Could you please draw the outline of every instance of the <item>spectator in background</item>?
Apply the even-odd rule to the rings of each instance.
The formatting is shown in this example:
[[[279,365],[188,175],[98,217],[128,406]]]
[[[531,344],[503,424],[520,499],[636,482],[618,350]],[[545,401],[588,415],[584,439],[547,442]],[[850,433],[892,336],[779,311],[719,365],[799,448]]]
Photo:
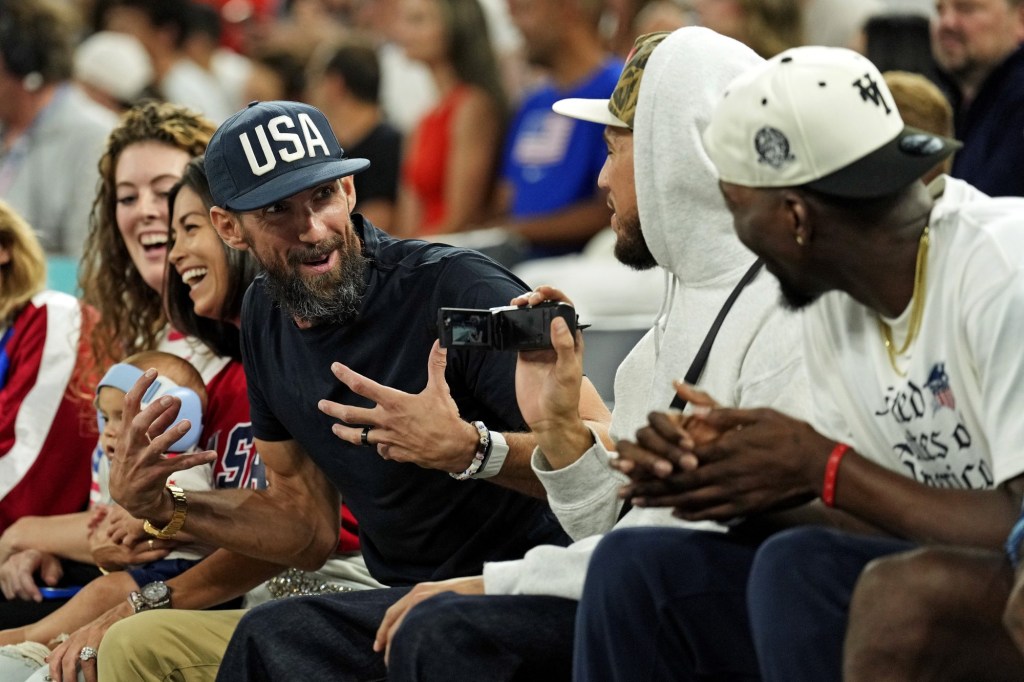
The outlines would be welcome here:
[[[245,83],[242,96],[243,106],[252,101],[288,100],[293,101],[305,99],[306,84],[305,62],[297,53],[284,49],[271,48],[259,52],[252,57],[251,68]]]
[[[900,71],[920,74],[937,84],[942,82],[940,73],[932,55],[930,31],[930,18],[921,14],[899,14],[887,13],[871,17],[864,25],[862,33],[862,53],[881,71]]]
[[[132,34],[143,44],[150,56],[155,74],[155,87],[160,96],[167,101],[195,109],[216,123],[226,119],[234,110],[222,85],[214,76],[190,58],[184,51],[185,41],[190,32],[191,0],[113,0],[107,8],[103,20],[104,29]]]
[[[151,83],[153,76],[152,65],[148,54],[136,38],[127,34],[103,31],[90,35],[77,46],[74,56],[74,77],[79,86],[96,102],[118,114],[131,107]]]
[[[956,136],[964,145],[954,160],[952,175],[968,182],[991,196],[1024,196],[1024,175],[1020,171],[1024,161],[1024,51],[1020,48],[1024,35],[1024,0],[973,0],[969,3],[956,0],[937,0],[938,15],[932,26],[932,47],[935,58],[945,76],[945,82],[953,106]]]
[[[803,0],[693,0],[692,5],[701,25],[746,44],[762,57],[769,58],[789,48],[801,45],[803,41]]]
[[[848,48],[860,50],[861,32],[869,18],[886,10],[886,3],[882,0],[804,0],[803,40],[805,44]]]
[[[461,231],[482,220],[491,201],[496,165],[504,127],[505,98],[494,52],[490,42],[483,13],[478,0],[401,0],[399,40],[409,58],[422,62],[430,69],[440,97],[438,104],[422,118],[408,139],[399,187],[397,225],[417,235],[442,234]]]
[[[353,15],[353,28],[373,37],[376,43],[381,74],[380,102],[388,122],[393,125],[404,135],[408,135],[426,112],[436,104],[438,97],[434,83],[426,66],[422,63],[410,59],[397,41],[399,30],[398,20],[400,0],[374,0],[359,3]]]
[[[309,86],[309,100],[323,111],[343,147],[352,157],[373,159],[370,168],[353,177],[356,193],[356,210],[381,229],[389,231],[393,228],[402,145],[401,134],[385,120],[379,100],[381,75],[377,52],[371,43],[352,36],[313,62]],[[324,58],[326,62],[321,67],[317,62]]]
[[[635,37],[653,32],[670,31],[689,25],[690,17],[687,11],[674,0],[651,0],[643,5],[636,14],[631,24],[632,28],[631,35]]]
[[[223,20],[217,9],[202,0],[194,0],[185,4],[188,14],[182,48],[183,52],[196,64],[214,77],[223,91],[232,111],[244,106],[250,100],[246,99],[244,89],[251,76],[252,66],[248,58],[222,45],[223,33]]]
[[[603,6],[602,0],[510,0],[511,17],[522,34],[528,60],[545,73],[549,82],[525,97],[512,122],[506,139],[497,203],[500,224],[515,238],[525,241],[524,258],[560,255],[580,250],[590,238],[608,224],[611,214],[603,192],[595,185],[607,153],[600,128],[557,115],[550,108],[557,100],[574,97],[607,98],[615,87],[623,63],[605,52],[597,29]]]
[[[46,275],[45,256],[30,226],[6,203],[0,202],[0,383],[0,483],[0,533],[22,516],[66,514],[83,509],[88,499],[91,454],[97,438],[90,395],[77,392],[77,376],[87,385],[88,364],[79,360],[85,355],[83,325],[87,319],[74,297],[44,289]]]
[[[5,0],[0,8],[0,196],[37,231],[43,248],[48,252],[77,258],[83,247],[97,178],[96,167],[106,136],[116,123],[115,115],[94,102],[71,82],[75,17],[68,8],[48,0]]]
[[[937,86],[921,74],[901,71],[886,71],[883,75],[902,118],[907,125],[932,133],[948,137],[953,137],[953,114],[951,106]],[[947,157],[921,177],[926,185],[943,173],[949,173],[952,166],[952,157]]]

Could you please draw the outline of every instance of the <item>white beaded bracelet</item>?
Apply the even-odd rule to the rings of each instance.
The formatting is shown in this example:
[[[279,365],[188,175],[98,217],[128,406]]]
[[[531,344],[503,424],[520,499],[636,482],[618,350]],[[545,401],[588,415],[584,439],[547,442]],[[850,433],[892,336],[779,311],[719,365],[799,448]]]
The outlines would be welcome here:
[[[491,444],[490,432],[482,421],[475,421],[471,424],[477,429],[479,436],[477,447],[472,461],[467,469],[460,473],[450,473],[449,475],[454,479],[462,481],[470,479],[480,470],[489,452]]]

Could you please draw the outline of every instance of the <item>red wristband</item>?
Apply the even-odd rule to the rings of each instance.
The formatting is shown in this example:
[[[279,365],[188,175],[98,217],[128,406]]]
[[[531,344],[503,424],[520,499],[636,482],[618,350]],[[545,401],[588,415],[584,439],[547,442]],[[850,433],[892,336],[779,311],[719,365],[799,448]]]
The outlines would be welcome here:
[[[844,443],[838,443],[831,452],[827,462],[824,477],[823,487],[821,495],[822,500],[826,506],[830,507],[834,506],[836,488],[836,481],[839,466],[843,457],[851,447]]]

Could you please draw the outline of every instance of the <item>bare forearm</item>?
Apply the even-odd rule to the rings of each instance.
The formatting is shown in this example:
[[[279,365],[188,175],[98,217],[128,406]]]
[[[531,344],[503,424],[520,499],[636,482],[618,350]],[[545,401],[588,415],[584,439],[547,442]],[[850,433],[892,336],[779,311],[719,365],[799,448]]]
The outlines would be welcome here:
[[[233,489],[200,492],[188,491],[188,512],[184,527],[192,536],[206,543],[264,561],[311,570],[318,568],[333,549],[333,545],[327,546],[323,537],[337,537],[337,513],[332,520],[326,518],[322,511],[300,499],[290,499],[287,494],[274,495],[268,490]],[[154,526],[160,527],[168,522],[172,515],[173,504],[167,503],[158,519],[150,519]],[[333,531],[326,526],[333,521]]]
[[[611,413],[589,380],[584,378],[581,387],[581,395],[577,412],[560,417],[538,421],[533,428],[539,445],[550,467],[555,470],[567,467],[579,460],[594,444],[594,435],[600,438],[605,448],[610,451],[615,449],[608,432],[611,419]]]
[[[227,550],[222,549],[216,551],[204,560],[187,571],[167,581],[172,590],[172,604],[175,609],[203,609],[218,605],[243,595],[253,588],[280,573],[285,567],[281,565],[256,559]]]
[[[567,466],[581,457],[593,444],[593,436],[588,426],[593,427],[605,443],[609,445],[607,431],[610,420],[610,413],[591,382],[584,378],[576,418],[563,429],[557,429],[552,433],[543,434],[552,442],[557,440],[563,457],[561,464],[555,468]],[[546,499],[546,491],[532,470],[531,463],[532,452],[538,444],[542,434],[531,433],[527,434],[505,434],[509,447],[508,456],[500,474],[494,477],[494,481],[540,499]]]
[[[394,218],[396,210],[394,202],[382,198],[360,202],[358,206],[358,211],[376,227],[386,232],[391,232],[394,227]]]
[[[87,563],[93,563],[88,536],[88,523],[91,516],[91,512],[79,512],[70,514],[41,517],[23,517],[7,529],[0,540],[0,554],[7,556],[18,551],[33,549],[64,558]]]
[[[527,495],[541,499],[546,499],[546,492],[531,468],[530,459],[536,444],[536,440],[532,433],[505,433],[503,435],[507,443],[509,450],[501,470],[498,474],[489,479],[495,483]]]
[[[843,460],[837,476],[836,507],[892,534],[922,543],[939,543],[980,547],[999,550],[1018,516],[1020,508],[1019,497],[1005,486],[994,490],[966,490],[941,488],[923,485],[909,478],[882,468],[851,451]]]

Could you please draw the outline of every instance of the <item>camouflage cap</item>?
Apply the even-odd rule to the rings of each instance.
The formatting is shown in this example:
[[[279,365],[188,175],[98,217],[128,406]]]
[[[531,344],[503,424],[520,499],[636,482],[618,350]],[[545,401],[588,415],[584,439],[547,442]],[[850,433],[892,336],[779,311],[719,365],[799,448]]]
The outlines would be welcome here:
[[[671,32],[656,32],[640,36],[636,40],[617,83],[609,99],[592,99],[572,98],[560,100],[553,105],[553,110],[557,113],[573,118],[611,126],[633,128],[641,81],[644,70],[651,55],[657,47]]]

